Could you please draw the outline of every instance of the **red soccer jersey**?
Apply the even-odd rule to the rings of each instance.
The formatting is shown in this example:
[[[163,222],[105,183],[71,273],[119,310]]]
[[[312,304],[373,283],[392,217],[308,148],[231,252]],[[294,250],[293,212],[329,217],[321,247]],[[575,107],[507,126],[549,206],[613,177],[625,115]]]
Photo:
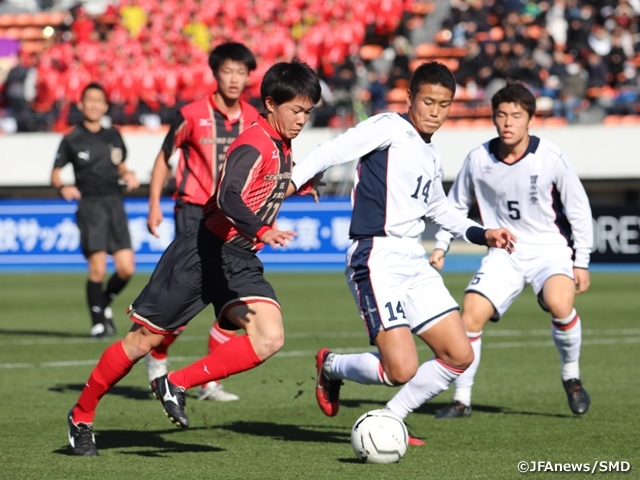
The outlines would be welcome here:
[[[176,149],[180,149],[180,157],[176,173],[176,191],[172,198],[196,205],[204,205],[214,192],[219,172],[229,147],[239,135],[259,117],[258,111],[248,103],[241,101],[241,115],[236,119],[228,119],[219,109],[211,95],[191,103],[180,109],[172,126],[163,143],[163,150],[167,160]]]
[[[220,175],[220,179],[215,193],[205,205],[203,215],[206,227],[219,238],[232,245],[254,251],[259,250],[265,245],[256,238],[270,228],[278,213],[291,179],[292,162],[290,141],[283,139],[269,124],[263,117],[259,117],[256,123],[242,133],[230,147]]]

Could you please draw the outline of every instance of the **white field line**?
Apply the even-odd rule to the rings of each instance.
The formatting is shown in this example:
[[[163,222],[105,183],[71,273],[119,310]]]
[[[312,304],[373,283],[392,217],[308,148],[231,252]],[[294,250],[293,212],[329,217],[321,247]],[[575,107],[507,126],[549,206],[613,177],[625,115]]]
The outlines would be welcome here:
[[[100,342],[105,342],[105,340],[98,340],[86,337],[84,338],[67,338],[47,337],[43,335],[41,338],[27,339],[4,340],[0,341],[0,346],[22,346],[39,345],[94,344]],[[364,330],[359,332],[299,332],[285,333],[285,339],[326,338],[366,338],[366,333]],[[547,330],[488,330],[483,332],[483,337],[534,337],[539,336],[550,337],[550,328]],[[582,333],[583,337],[588,336],[617,336],[640,335],[640,328],[636,329],[603,329],[599,330],[587,329],[583,329]],[[207,339],[205,335],[183,335],[180,336],[180,342],[191,341],[203,342]]]
[[[8,363],[0,364],[0,369],[48,368],[56,368],[86,366],[92,366],[98,363],[97,359],[90,360],[78,360],[36,363]],[[526,341],[524,342],[483,342],[483,348],[525,348],[554,347],[553,341]],[[601,338],[583,339],[582,346],[640,344],[640,337],[626,337],[624,338]],[[317,352],[317,350],[294,350],[292,351],[283,351],[275,355],[274,358],[300,357],[307,357],[312,358]],[[356,348],[341,348],[331,349],[336,353],[357,353],[369,351],[372,349],[358,347]],[[192,356],[175,356],[170,358],[175,362],[192,362],[202,357]],[[418,350],[426,350],[429,348],[425,345],[419,345]]]

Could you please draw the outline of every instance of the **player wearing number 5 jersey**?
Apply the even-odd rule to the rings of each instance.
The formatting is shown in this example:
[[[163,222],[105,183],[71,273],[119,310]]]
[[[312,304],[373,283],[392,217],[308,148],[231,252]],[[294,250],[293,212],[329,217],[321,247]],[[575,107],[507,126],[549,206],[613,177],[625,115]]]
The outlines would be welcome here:
[[[484,226],[490,228],[505,227],[518,237],[518,251],[510,256],[497,249],[490,249],[480,268],[467,287],[463,303],[463,322],[474,349],[475,359],[471,367],[455,381],[456,390],[453,402],[438,413],[437,418],[453,418],[471,415],[471,390],[480,359],[482,330],[489,319],[497,321],[527,285],[531,285],[542,307],[551,314],[551,332],[561,360],[561,375],[571,410],[576,414],[583,414],[588,410],[590,399],[581,382],[578,362],[581,342],[581,321],[574,308],[574,296],[587,290],[589,286],[589,257],[593,241],[591,212],[587,196],[576,174],[559,148],[548,141],[528,134],[528,128],[535,110],[535,98],[524,85],[513,83],[498,91],[492,100],[494,121],[499,137],[476,148],[470,152],[449,193],[449,200],[455,208],[465,213],[477,201]],[[430,260],[436,268],[441,269],[452,236],[441,230],[437,235],[437,242]]]
[[[347,253],[347,281],[368,331],[370,342],[378,347],[379,353],[337,355],[324,348],[317,353],[317,400],[322,411],[329,416],[337,415],[339,406],[339,389],[343,378],[361,383],[393,386],[404,384],[413,378],[420,377],[420,402],[442,391],[472,363],[473,353],[463,328],[456,303],[447,290],[439,274],[429,264],[420,240],[425,224],[423,218],[428,217],[455,235],[473,243],[512,250],[513,236],[504,228],[485,230],[449,205],[443,190],[440,154],[430,139],[447,117],[456,87],[451,72],[440,63],[428,63],[419,67],[413,75],[407,97],[408,115],[382,114],[370,118],[337,138],[324,143],[309,153],[293,171],[292,182],[299,186],[330,166],[359,158],[356,179],[352,194],[353,213],[349,232],[353,242]],[[412,333],[416,334],[433,349],[435,357],[418,368],[418,357]]]

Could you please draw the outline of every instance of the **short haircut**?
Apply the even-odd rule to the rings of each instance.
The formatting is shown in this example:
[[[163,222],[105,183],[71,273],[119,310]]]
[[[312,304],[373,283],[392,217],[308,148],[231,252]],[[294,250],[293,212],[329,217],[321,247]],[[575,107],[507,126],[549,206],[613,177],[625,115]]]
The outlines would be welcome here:
[[[424,84],[440,85],[450,90],[454,95],[456,90],[456,84],[454,76],[446,66],[438,62],[428,62],[421,65],[415,70],[411,78],[410,85],[410,91],[412,98],[417,95]]]
[[[257,66],[255,58],[252,52],[243,44],[235,42],[228,42],[217,46],[210,53],[208,62],[211,69],[215,75],[221,66],[226,60],[230,60],[243,63],[250,72],[256,69]]]
[[[536,109],[536,99],[532,93],[523,83],[514,81],[506,83],[508,84],[501,89],[493,96],[491,100],[493,112],[495,113],[499,105],[503,103],[514,103],[520,105],[528,114],[530,118],[534,116]]]
[[[308,65],[295,58],[290,63],[286,62],[275,63],[265,74],[262,81],[260,91],[262,100],[265,105],[267,97],[271,97],[278,106],[289,101],[299,96],[308,98],[312,101],[314,105],[320,100],[321,92],[321,87],[317,76],[312,68]]]
[[[102,92],[105,98],[105,101],[108,101],[108,99],[106,91],[102,85],[96,82],[93,82],[85,86],[83,90],[82,89],[81,101],[84,100],[85,95],[88,90],[98,90]]]

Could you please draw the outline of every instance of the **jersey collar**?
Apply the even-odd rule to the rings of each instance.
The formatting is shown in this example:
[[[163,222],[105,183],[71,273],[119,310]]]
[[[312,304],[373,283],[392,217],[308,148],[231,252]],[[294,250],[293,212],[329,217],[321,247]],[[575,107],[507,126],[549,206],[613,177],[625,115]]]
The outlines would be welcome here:
[[[233,124],[238,122],[244,117],[246,108],[245,107],[245,102],[241,100],[239,102],[241,113],[237,118],[232,119],[228,117],[226,113],[222,112],[220,108],[215,101],[215,96],[214,98],[215,92],[209,96],[209,102],[213,110],[221,114],[229,124]]]
[[[523,159],[529,154],[535,154],[540,143],[540,139],[536,136],[530,135],[529,143],[525,151],[517,160],[510,164],[506,164],[499,154],[499,145],[500,143],[499,138],[495,138],[489,141],[488,148],[489,153],[495,157],[499,161],[508,165],[514,165]]]
[[[431,145],[431,141],[426,141],[422,136],[422,135],[418,129],[414,126],[409,117],[408,113],[404,113],[402,114],[398,114],[398,115],[409,123],[416,132],[423,140],[425,144],[430,145]]]
[[[275,141],[282,145],[283,150],[285,154],[291,153],[291,141],[283,138],[269,123],[263,115],[259,115],[257,118],[257,122],[260,127]]]

